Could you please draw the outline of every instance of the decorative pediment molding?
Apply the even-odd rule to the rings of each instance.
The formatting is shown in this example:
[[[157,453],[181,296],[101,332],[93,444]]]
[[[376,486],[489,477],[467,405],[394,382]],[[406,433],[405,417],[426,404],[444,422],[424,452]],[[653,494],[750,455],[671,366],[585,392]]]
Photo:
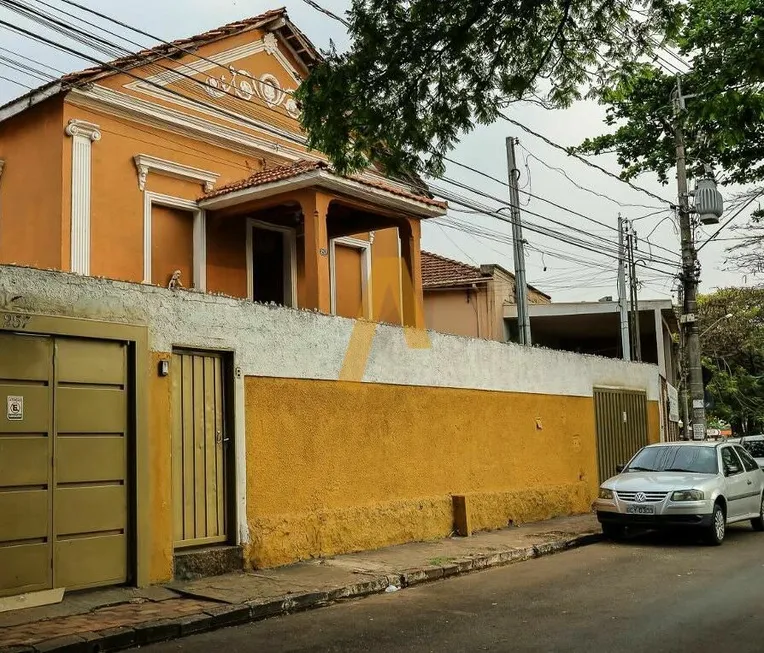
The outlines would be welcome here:
[[[141,191],[145,190],[147,178],[150,172],[161,175],[200,183],[206,192],[210,192],[220,175],[212,172],[144,154],[134,155],[134,160],[138,175],[138,184]]]

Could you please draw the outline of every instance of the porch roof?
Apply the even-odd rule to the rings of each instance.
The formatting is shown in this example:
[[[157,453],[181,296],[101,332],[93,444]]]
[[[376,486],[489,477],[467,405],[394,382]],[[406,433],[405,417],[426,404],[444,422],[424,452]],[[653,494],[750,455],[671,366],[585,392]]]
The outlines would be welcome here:
[[[221,209],[241,203],[312,186],[324,188],[348,196],[404,211],[409,214],[424,218],[445,215],[447,207],[446,203],[375,178],[368,174],[361,176],[344,176],[336,174],[327,162],[321,161],[300,160],[294,163],[263,170],[249,177],[213,190],[203,195],[198,202],[202,208]]]

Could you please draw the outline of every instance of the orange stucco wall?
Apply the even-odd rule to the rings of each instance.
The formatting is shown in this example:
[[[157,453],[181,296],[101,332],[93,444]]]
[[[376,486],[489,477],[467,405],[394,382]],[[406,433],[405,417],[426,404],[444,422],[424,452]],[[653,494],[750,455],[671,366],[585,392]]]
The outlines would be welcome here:
[[[60,269],[68,266],[68,255],[63,255],[62,194],[62,161],[64,154],[64,142],[63,101],[59,98],[52,98],[0,124],[0,159],[5,162],[0,181],[0,262],[21,264],[44,268]]]
[[[489,338],[489,317],[487,289],[484,285],[476,290],[463,288],[453,289],[425,290],[424,300],[425,323],[427,328],[443,333],[472,337],[478,337]]]

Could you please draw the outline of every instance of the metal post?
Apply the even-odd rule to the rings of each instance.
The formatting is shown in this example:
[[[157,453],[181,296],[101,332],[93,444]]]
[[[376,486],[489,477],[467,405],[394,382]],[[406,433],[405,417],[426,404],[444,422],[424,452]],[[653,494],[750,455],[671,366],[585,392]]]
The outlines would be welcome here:
[[[624,221],[620,212],[618,218],[619,244],[618,283],[618,290],[622,355],[623,359],[627,361],[631,361],[631,353],[629,329],[628,304],[628,300],[626,294],[626,262],[624,238]]]
[[[695,439],[706,439],[706,421],[700,343],[697,319],[697,298],[698,278],[697,255],[695,247],[690,213],[682,116],[685,104],[678,75],[675,102],[675,135],[677,170],[677,183],[682,254],[683,305],[680,320],[686,352],[687,369],[689,378],[689,396],[691,403],[690,415],[692,420],[692,428],[687,429],[688,437]]]
[[[641,338],[638,293],[638,281],[636,273],[636,266],[634,250],[636,234],[627,220],[627,251],[629,271],[630,292],[631,300],[631,311],[633,330],[632,334],[633,338],[633,344],[634,360],[642,362]]]
[[[519,339],[521,344],[529,346],[532,344],[529,314],[524,249],[518,188],[517,183],[520,173],[516,165],[515,152],[515,146],[517,139],[513,137],[506,137],[506,145],[512,224],[515,274],[515,295],[517,310]]]

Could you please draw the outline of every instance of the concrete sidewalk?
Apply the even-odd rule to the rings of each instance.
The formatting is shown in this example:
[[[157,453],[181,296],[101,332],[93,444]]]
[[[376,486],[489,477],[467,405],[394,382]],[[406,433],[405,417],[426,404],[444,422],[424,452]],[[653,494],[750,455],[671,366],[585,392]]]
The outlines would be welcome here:
[[[320,606],[341,600],[360,597],[379,592],[394,592],[408,586],[554,553],[599,540],[599,528],[593,514],[558,519],[459,538],[408,544],[377,550],[300,563],[277,569],[238,573],[144,589],[116,588],[71,594],[57,605],[0,613],[0,653],[103,652],[123,649]]]

